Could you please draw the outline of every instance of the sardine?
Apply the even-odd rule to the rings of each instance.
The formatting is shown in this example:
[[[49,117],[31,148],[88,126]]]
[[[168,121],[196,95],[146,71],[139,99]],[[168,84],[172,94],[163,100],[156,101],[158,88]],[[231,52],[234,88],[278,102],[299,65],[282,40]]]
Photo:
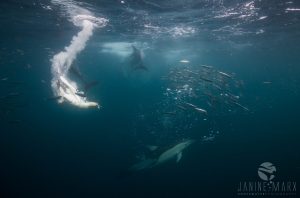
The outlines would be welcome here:
[[[199,112],[202,113],[207,114],[207,111],[203,109],[196,107],[194,109]]]
[[[219,71],[217,72],[223,76],[230,78],[232,78],[232,76],[224,72]]]
[[[232,103],[240,107],[246,111],[249,111],[249,109],[240,104],[236,102],[234,102]]]

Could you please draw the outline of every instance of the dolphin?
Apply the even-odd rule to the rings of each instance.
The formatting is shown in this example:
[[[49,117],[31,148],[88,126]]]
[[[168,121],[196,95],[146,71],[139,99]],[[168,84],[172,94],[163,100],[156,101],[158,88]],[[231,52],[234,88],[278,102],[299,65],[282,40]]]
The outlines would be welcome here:
[[[65,99],[66,100],[74,105],[75,105],[82,108],[91,108],[95,107],[99,109],[100,107],[98,103],[97,102],[87,101],[86,97],[82,97],[84,96],[84,92],[77,90],[77,88],[70,83],[64,76],[60,76],[58,81],[57,82],[58,92],[58,96],[61,96],[61,100],[58,102],[62,103]]]
[[[146,70],[147,72],[148,68],[144,65],[142,58],[143,60],[143,56],[141,50],[138,49],[133,45],[131,46],[133,51],[132,52],[131,56],[130,57],[130,66],[131,66],[133,70],[139,70],[137,69]]]
[[[152,168],[159,165],[163,164],[171,160],[176,158],[176,162],[178,163],[182,158],[182,154],[183,150],[190,146],[191,144],[195,142],[195,140],[193,140],[189,139],[176,145],[160,154],[157,159],[145,159],[135,164],[129,168],[129,171],[139,171]]]
[[[177,163],[181,160],[182,156],[182,154],[183,150],[190,146],[191,144],[195,142],[195,140],[187,140],[183,142],[182,142],[167,150],[160,155],[157,160],[155,166],[162,164],[166,162],[175,158]]]

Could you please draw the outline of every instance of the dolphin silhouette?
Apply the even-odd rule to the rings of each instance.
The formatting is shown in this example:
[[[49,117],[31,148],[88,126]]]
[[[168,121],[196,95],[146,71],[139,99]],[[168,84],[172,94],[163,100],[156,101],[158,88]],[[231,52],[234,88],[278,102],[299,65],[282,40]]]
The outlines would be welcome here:
[[[143,60],[143,58],[141,50],[137,49],[133,44],[132,46],[131,45],[132,49],[133,50],[131,55],[130,56],[130,65],[133,70],[146,70],[147,72],[148,68],[144,65]]]
[[[188,139],[190,140],[187,140],[177,144],[171,148],[161,153],[157,159],[145,159],[135,164],[128,169],[131,171],[138,171],[152,168],[159,165],[163,164],[173,159],[176,159],[177,164],[182,158],[182,152],[188,147],[196,141],[194,140]]]
[[[160,155],[157,160],[155,166],[162,164],[166,162],[175,158],[177,163],[182,159],[182,154],[183,150],[190,146],[191,144],[195,142],[195,140],[187,140],[183,142],[182,142],[167,150]]]

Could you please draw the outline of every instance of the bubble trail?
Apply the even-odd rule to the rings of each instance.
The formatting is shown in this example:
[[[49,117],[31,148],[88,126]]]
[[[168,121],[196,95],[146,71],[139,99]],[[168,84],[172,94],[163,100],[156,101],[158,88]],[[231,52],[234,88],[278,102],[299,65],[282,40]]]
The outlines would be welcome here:
[[[84,95],[83,91],[79,91],[78,88],[77,83],[68,78],[68,72],[72,64],[76,58],[79,53],[85,48],[88,41],[93,34],[93,30],[96,28],[103,27],[107,24],[108,20],[104,18],[98,18],[91,15],[90,12],[76,5],[71,1],[57,1],[53,0],[52,3],[56,5],[62,6],[67,12],[70,16],[71,20],[75,26],[81,27],[81,31],[77,35],[73,37],[69,46],[65,47],[65,49],[59,53],[55,54],[51,60],[52,64],[51,67],[52,77],[51,86],[53,90],[55,96],[60,96],[63,98],[58,102],[62,102],[65,100],[76,106],[84,108],[89,107],[99,107],[98,103],[92,102],[87,101],[86,97],[81,97]],[[77,14],[81,12],[82,14]]]

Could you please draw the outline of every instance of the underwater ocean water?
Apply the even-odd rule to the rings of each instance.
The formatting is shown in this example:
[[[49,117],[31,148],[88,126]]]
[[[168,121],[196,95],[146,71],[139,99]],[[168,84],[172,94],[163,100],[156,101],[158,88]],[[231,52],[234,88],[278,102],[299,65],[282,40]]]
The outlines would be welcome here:
[[[0,3],[0,154],[0,197],[158,197],[184,197],[189,198],[212,197],[297,197],[298,193],[296,188],[300,172],[299,137],[300,127],[299,117],[300,107],[300,2],[295,0],[112,0],[5,0]]]

